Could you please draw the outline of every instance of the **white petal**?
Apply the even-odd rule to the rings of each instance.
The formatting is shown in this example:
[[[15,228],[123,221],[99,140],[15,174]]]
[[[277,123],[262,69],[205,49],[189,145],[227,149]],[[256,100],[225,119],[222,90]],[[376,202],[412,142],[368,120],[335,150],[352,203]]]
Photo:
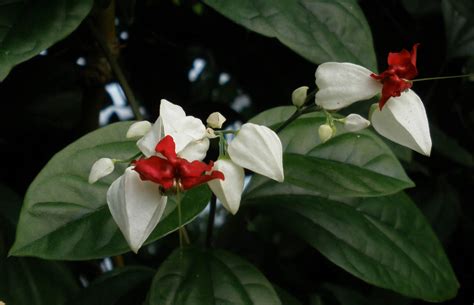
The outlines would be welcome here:
[[[351,132],[355,132],[366,128],[370,125],[370,121],[369,121],[363,117],[357,114],[349,114],[344,120],[344,125],[345,129]]]
[[[228,147],[228,153],[233,162],[238,165],[280,182],[284,180],[282,153],[282,144],[277,134],[266,126],[257,125],[252,123],[245,123],[235,137],[230,143]]]
[[[160,105],[160,117],[162,118],[164,134],[172,136],[176,145],[176,152],[180,152],[182,150],[192,141],[204,138],[206,134],[206,129],[202,121],[192,116],[186,116],[185,112],[180,106],[173,104],[168,101],[163,99]]]
[[[382,84],[370,77],[371,71],[361,66],[349,63],[344,63],[329,62],[319,65],[316,71],[316,84],[319,89],[316,95],[316,104],[328,110],[334,110],[346,107],[357,101],[370,99],[382,90]]]
[[[208,182],[209,187],[226,209],[232,214],[236,214],[239,208],[244,185],[244,169],[228,159],[220,159],[215,162],[213,169],[221,171],[224,175],[225,180],[215,179]]]
[[[158,186],[154,183],[147,181],[141,181],[139,174],[129,167],[124,174],[112,183],[107,193],[107,200],[109,208],[114,219],[124,236],[133,251],[136,253],[146,240],[158,223],[165,209],[167,198],[166,196],[162,196]]]
[[[155,155],[155,148],[157,144],[164,136],[164,132],[163,125],[161,117],[158,118],[151,128],[144,136],[144,137],[137,141],[137,145],[141,152],[147,157]]]
[[[429,128],[429,124],[424,106],[420,98],[411,89],[406,92],[402,93],[400,97],[393,97],[389,99],[381,111],[377,108],[373,111],[371,119],[373,126],[378,133],[394,142],[412,149],[422,154],[429,156],[430,154],[432,145]]]
[[[114,171],[114,163],[112,159],[108,158],[101,158],[94,163],[91,169],[88,181],[91,185],[103,177],[107,176],[108,175]]]
[[[189,143],[184,149],[180,151],[178,155],[183,158],[191,162],[195,160],[203,160],[206,156],[207,152],[209,148],[210,140],[206,137],[200,140],[196,140]]]
[[[129,128],[126,135],[127,138],[140,137],[142,137],[149,132],[152,126],[151,122],[145,121],[140,121],[132,124]]]

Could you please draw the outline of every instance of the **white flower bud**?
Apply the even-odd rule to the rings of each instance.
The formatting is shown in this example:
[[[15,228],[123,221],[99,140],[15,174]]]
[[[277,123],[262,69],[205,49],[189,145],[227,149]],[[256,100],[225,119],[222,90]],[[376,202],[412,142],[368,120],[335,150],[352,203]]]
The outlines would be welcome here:
[[[227,120],[226,119],[223,115],[218,112],[215,112],[210,114],[206,121],[209,127],[214,128],[222,128],[223,123]]]
[[[108,158],[101,158],[94,163],[91,169],[88,181],[91,185],[97,181],[113,172],[114,168],[114,162],[112,159]]]
[[[206,130],[206,137],[212,139],[218,137],[215,133],[213,129],[208,127]]]
[[[333,136],[334,130],[328,124],[324,124],[319,127],[318,131],[321,142],[323,143],[327,141]]]
[[[370,121],[357,114],[350,114],[345,118],[343,120],[345,129],[351,132],[355,132],[366,128],[370,125]]]
[[[301,86],[293,91],[292,94],[292,102],[296,107],[300,107],[304,104],[307,97],[307,92],[309,88],[310,87],[305,86]]]
[[[150,122],[146,121],[140,121],[132,124],[129,128],[126,135],[127,138],[143,137],[147,132],[151,129],[152,125]]]

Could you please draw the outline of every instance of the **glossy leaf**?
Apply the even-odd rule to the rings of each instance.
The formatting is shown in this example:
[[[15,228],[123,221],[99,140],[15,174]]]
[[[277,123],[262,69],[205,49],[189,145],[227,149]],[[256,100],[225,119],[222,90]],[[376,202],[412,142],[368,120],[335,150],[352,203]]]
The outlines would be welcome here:
[[[8,74],[12,67],[38,54],[66,36],[76,29],[92,8],[93,0],[46,0],[34,1],[19,0],[15,1],[1,1],[0,6],[0,80],[1,82]]]
[[[153,281],[148,298],[148,305],[216,305],[221,304],[244,305],[282,305],[273,287],[263,275],[253,266],[237,256],[221,250],[201,250],[194,248],[176,249],[161,266]]]
[[[127,159],[139,152],[134,140],[126,139],[125,135],[130,123],[123,122],[110,125],[95,131],[76,141],[55,155],[35,179],[28,189],[20,216],[16,240],[9,254],[21,256],[34,256],[51,259],[76,260],[97,258],[120,254],[130,250],[111,216],[106,201],[106,193],[110,184],[123,172],[125,165],[117,164],[115,172],[92,185],[88,183],[88,176],[92,164],[101,157],[109,157],[119,159]],[[208,203],[211,194],[206,185],[186,192],[182,200],[183,212],[182,219],[185,224],[193,219]],[[158,239],[178,228],[178,214],[175,201],[170,196],[164,215],[152,234],[148,239],[147,243]]]
[[[67,304],[74,305],[82,305],[86,304],[91,305],[115,305],[120,301],[122,305],[124,299],[130,300],[129,304],[140,304],[138,303],[144,300],[145,293],[142,300],[133,299],[141,296],[129,296],[132,294],[138,289],[142,288],[146,291],[148,290],[150,283],[155,273],[154,269],[138,266],[129,266],[123,268],[117,269],[110,272],[106,273],[93,282],[86,288],[82,290],[71,298]],[[135,303],[130,302],[135,301]]]
[[[338,134],[326,142],[322,144],[317,134],[318,127],[325,122],[325,117],[319,113],[313,113],[299,118],[279,133],[284,148],[284,162],[285,182],[321,193],[330,195],[363,197],[368,196],[377,196],[395,193],[408,187],[412,187],[413,183],[406,175],[398,160],[384,142],[372,130],[363,130],[359,132],[351,133],[345,132],[342,125],[338,125]],[[279,107],[267,111],[251,120],[255,123],[276,127],[294,111],[294,107]],[[248,190],[249,192],[255,189],[256,185],[252,183]]]
[[[442,301],[453,297],[456,293],[459,285],[441,245],[426,220],[410,199],[402,193],[385,197],[354,199],[330,199],[315,195],[301,194],[281,187],[266,195],[262,193],[246,200],[247,204],[254,203],[272,215],[279,224],[317,249],[332,262],[359,278],[371,284],[392,290],[407,296],[433,301]]]
[[[237,23],[249,29],[268,37],[274,37],[294,51],[310,61],[317,64],[329,61],[350,62],[363,65],[373,71],[377,68],[371,33],[368,23],[356,1],[352,0],[336,0],[332,1],[316,0],[243,0],[239,1],[221,0],[205,0],[204,2],[225,16]]]

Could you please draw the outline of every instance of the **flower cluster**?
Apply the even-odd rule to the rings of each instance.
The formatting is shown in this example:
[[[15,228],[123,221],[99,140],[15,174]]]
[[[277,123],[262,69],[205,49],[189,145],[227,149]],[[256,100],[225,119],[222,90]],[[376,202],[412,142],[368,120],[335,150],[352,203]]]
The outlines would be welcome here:
[[[414,44],[411,52],[406,50],[396,53],[388,53],[388,67],[385,71],[378,75],[363,67],[352,63],[344,63],[328,62],[320,65],[316,71],[316,84],[318,88],[315,99],[317,105],[328,111],[341,109],[350,105],[355,102],[369,99],[377,95],[381,95],[377,107],[373,107],[370,117],[370,121],[377,132],[392,141],[428,156],[430,155],[432,145],[427,116],[423,103],[416,93],[410,89],[413,84],[411,80],[417,76],[416,60],[418,44]],[[326,128],[319,131],[327,139],[331,137],[330,130]],[[355,126],[369,126],[359,119],[360,123]]]
[[[241,196],[244,186],[244,168],[281,182],[284,180],[282,157],[282,144],[276,133],[267,127],[246,122],[239,131],[225,131],[235,133],[234,139],[229,144],[225,139],[223,131],[218,131],[226,119],[219,113],[212,113],[207,120],[208,128],[199,119],[186,115],[182,108],[163,99],[160,105],[160,115],[154,124],[144,121],[131,124],[126,136],[130,138],[138,137],[137,145],[143,155],[132,162],[122,175],[112,183],[107,193],[107,202],[113,218],[122,232],[134,253],[141,247],[158,223],[164,211],[168,196],[191,189],[196,186],[206,183],[228,211],[235,215],[240,205]],[[114,163],[120,161],[102,157],[93,164],[88,182],[93,183],[114,171]],[[205,158],[211,138],[219,138],[222,150],[218,160],[207,163],[201,162]]]

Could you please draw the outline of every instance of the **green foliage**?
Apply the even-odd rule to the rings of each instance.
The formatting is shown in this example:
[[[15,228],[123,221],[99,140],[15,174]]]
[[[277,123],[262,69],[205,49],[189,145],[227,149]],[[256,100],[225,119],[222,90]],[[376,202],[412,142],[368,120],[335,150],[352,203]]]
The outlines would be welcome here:
[[[248,195],[247,204],[254,204],[264,209],[265,213],[271,213],[277,222],[317,249],[331,261],[356,276],[374,285],[390,289],[402,294],[431,301],[442,301],[455,296],[459,285],[441,245],[424,217],[409,198],[402,193],[390,196],[345,201],[325,198],[317,195],[291,194],[287,189],[273,190],[271,195]]]
[[[341,125],[337,126],[339,131],[337,135],[325,143],[321,143],[317,134],[318,127],[325,122],[325,116],[320,113],[313,113],[302,117],[293,122],[279,134],[283,144],[284,154],[285,182],[325,194],[341,196],[353,196],[360,197],[385,195],[395,193],[408,187],[412,187],[413,183],[406,175],[398,160],[384,142],[370,130],[365,130],[355,133],[346,133]],[[272,126],[277,126],[282,123],[281,119],[289,117],[294,109],[293,107],[279,107],[264,112],[254,118],[251,122]],[[250,190],[258,186],[252,185]]]
[[[462,56],[472,56],[474,53],[474,5],[472,1],[468,0],[442,0],[442,9],[445,25],[447,29],[446,33],[447,37],[447,54],[449,58],[452,58]]]
[[[281,305],[279,298],[272,286],[264,276],[253,266],[237,256],[221,250],[200,250],[196,248],[186,248],[184,249],[176,249],[173,253],[161,266],[153,281],[148,298],[148,305],[199,305],[222,304],[245,305]]]
[[[274,37],[294,51],[312,62],[317,64],[328,61],[350,62],[362,65],[376,72],[377,67],[370,28],[357,2],[353,0],[337,0],[333,1],[313,0],[243,0],[239,1],[223,0],[205,0],[204,2],[235,22],[253,31],[269,37]]]
[[[130,266],[126,267],[120,268],[104,274],[92,283],[86,288],[82,290],[68,300],[67,304],[72,305],[81,305],[85,304],[94,305],[116,305],[120,300],[120,304],[124,304],[124,298],[138,288],[144,287],[143,288],[148,289],[150,283],[155,271],[150,268],[138,266]],[[133,299],[134,303],[130,300],[129,304],[138,304],[139,301]]]
[[[109,157],[119,159],[128,159],[138,153],[134,140],[126,139],[125,134],[131,122],[121,122],[94,131],[73,143],[54,156],[32,183],[26,195],[19,222],[15,244],[9,253],[13,255],[24,256],[30,255],[51,259],[76,260],[96,258],[120,254],[129,250],[125,240],[111,216],[106,201],[106,194],[109,186],[123,171],[126,165],[116,166],[115,173],[92,185],[88,184],[88,177],[92,164],[101,157]],[[182,204],[183,208],[183,223],[189,222],[206,206],[211,194],[205,185],[185,193]],[[177,229],[179,225],[176,203],[170,198],[161,221],[147,241],[153,241]]]
[[[8,74],[12,67],[38,54],[55,43],[68,35],[79,26],[82,21],[88,14],[91,9],[93,4],[93,0],[51,0],[33,1],[20,0],[16,1],[1,1],[0,6],[0,81],[2,81]]]

